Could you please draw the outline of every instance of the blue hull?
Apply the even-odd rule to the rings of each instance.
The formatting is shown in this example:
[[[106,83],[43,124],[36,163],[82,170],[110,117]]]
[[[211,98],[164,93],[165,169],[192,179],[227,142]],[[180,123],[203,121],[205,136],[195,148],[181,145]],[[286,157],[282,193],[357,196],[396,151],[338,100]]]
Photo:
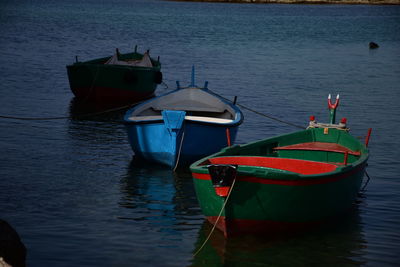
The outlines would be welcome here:
[[[170,129],[163,121],[154,123],[138,124],[128,124],[127,127],[128,136],[130,144],[135,154],[147,160],[163,164],[173,168],[177,165],[182,166],[187,166],[201,158],[214,153],[220,150],[224,147],[228,146],[227,127],[213,125],[201,124],[186,121],[179,131],[171,133]],[[233,143],[236,137],[238,126],[228,127],[230,136],[230,142]]]
[[[214,93],[207,88],[207,81],[202,89],[194,85],[194,68],[192,68],[192,83],[189,87],[181,88],[177,82],[178,88],[175,90],[135,106],[126,112],[124,119],[127,129],[129,141],[135,154],[149,161],[160,163],[169,166],[174,169],[179,166],[189,165],[199,159],[219,151],[223,148],[234,143],[238,128],[243,120],[243,115],[239,108],[233,103]]]

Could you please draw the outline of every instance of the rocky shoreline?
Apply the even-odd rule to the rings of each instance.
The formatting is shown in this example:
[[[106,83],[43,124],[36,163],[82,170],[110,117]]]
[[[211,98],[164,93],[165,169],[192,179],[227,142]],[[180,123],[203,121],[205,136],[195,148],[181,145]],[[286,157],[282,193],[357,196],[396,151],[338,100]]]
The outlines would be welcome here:
[[[230,3],[244,3],[265,4],[348,4],[379,5],[400,5],[400,0],[174,0],[172,1],[191,2],[207,2]]]

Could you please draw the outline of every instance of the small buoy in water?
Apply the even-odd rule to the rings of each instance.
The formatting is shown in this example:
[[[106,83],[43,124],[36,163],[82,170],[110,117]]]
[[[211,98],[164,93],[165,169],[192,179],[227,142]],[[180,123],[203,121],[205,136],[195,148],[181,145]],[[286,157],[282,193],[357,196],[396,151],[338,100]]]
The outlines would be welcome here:
[[[371,49],[375,49],[379,47],[379,45],[378,44],[374,42],[370,42],[369,44],[369,48]]]

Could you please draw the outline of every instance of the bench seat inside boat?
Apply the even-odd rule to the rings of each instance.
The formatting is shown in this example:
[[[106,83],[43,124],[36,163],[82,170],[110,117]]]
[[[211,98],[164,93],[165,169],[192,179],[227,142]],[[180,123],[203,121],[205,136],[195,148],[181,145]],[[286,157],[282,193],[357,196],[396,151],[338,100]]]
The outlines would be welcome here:
[[[230,123],[234,120],[222,118],[209,117],[201,116],[185,116],[185,120],[196,121],[206,122],[221,123]],[[141,121],[148,121],[157,120],[161,120],[164,118],[160,115],[155,115],[153,116],[133,116],[129,117],[129,120],[138,122]]]
[[[329,152],[346,153],[346,152],[350,155],[354,155],[359,156],[361,152],[350,150],[350,149],[336,143],[318,142],[305,142],[307,143],[302,143],[284,146],[276,147],[275,146],[274,150],[299,150],[320,151],[325,151]]]
[[[221,113],[225,111],[225,108],[222,107],[222,108],[210,106],[198,105],[177,105],[175,106],[155,106],[154,105],[153,110],[159,111],[164,110],[179,110],[188,111],[207,112],[214,112]]]
[[[221,123],[229,123],[233,122],[233,120],[224,118],[209,117],[201,116],[185,116],[186,121],[187,120],[196,121],[208,122]]]
[[[248,156],[229,156],[225,157],[220,157],[210,158],[209,161],[213,164],[228,164],[235,165],[250,166],[270,168],[288,171],[304,175],[311,175],[325,173],[334,171],[338,166],[334,164],[329,163],[287,158],[266,157]]]

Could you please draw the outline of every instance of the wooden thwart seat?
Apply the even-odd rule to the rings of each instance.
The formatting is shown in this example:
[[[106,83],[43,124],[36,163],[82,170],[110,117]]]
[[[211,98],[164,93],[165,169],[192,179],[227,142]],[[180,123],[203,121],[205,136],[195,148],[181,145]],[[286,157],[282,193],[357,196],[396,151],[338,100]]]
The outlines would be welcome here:
[[[354,151],[350,149],[336,143],[318,142],[305,142],[307,143],[302,143],[291,145],[276,147],[275,146],[274,150],[301,150],[320,151],[335,152],[340,153],[344,153],[345,155],[346,151],[349,155],[354,155],[359,156],[360,152],[358,151]]]
[[[230,119],[212,117],[196,116],[185,116],[185,120],[196,121],[204,122],[217,123],[222,123],[220,124],[226,123],[230,123],[234,121]],[[129,117],[129,120],[137,122],[143,121],[158,120],[163,120],[163,117],[160,115],[156,115],[152,116],[133,116]]]
[[[206,122],[219,123],[230,123],[234,121],[232,119],[218,118],[214,117],[196,116],[185,116],[186,121],[187,120],[196,121]]]

